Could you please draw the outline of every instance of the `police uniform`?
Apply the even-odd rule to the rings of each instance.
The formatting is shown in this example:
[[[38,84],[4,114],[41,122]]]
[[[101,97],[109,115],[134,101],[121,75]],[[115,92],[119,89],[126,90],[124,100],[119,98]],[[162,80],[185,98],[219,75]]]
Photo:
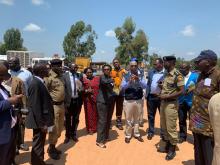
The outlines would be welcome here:
[[[161,108],[160,106],[161,111],[160,114],[161,126],[164,131],[164,136],[165,140],[170,142],[172,145],[176,145],[178,141],[178,134],[176,128],[176,123],[178,116],[178,105],[177,98],[173,98],[173,99],[162,100],[161,103]],[[172,71],[165,73],[164,78],[161,94],[169,95],[173,93],[178,91],[179,87],[184,86],[184,81],[183,77],[180,72],[176,69],[174,68]]]
[[[65,95],[64,90],[64,84],[62,78],[57,75],[54,71],[50,70],[49,75],[50,76],[46,79],[45,80],[46,85],[51,96],[53,101],[54,111],[54,117],[55,127],[53,131],[49,133],[49,144],[56,145],[58,138],[61,136],[61,132],[63,128],[64,124],[64,116],[65,112],[64,103],[64,99]]]

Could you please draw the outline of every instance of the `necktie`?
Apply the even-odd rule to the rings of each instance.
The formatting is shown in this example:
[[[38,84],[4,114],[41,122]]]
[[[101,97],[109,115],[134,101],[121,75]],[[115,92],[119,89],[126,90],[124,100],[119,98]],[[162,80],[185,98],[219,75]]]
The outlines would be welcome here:
[[[73,74],[73,78],[74,88],[74,96],[76,96],[76,87],[75,74]]]

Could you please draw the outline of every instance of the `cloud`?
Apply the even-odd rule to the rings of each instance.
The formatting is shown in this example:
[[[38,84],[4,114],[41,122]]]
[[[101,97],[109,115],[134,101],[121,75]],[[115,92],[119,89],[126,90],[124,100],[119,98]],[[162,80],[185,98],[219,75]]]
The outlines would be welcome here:
[[[32,4],[39,6],[39,5],[43,5],[45,3],[44,0],[31,0],[32,2]]]
[[[14,5],[14,0],[0,0],[0,3],[10,6]]]
[[[167,51],[160,49],[162,48],[154,47],[149,47],[149,52],[150,54],[155,53],[161,55],[166,55],[167,53]]]
[[[183,36],[190,37],[191,37],[195,36],[195,30],[193,26],[194,25],[188,25],[186,26],[185,26],[183,30],[180,32]]]
[[[34,32],[38,32],[43,30],[41,27],[33,23],[30,23],[24,27],[23,30],[25,31]]]
[[[191,56],[195,56],[197,54],[194,52],[187,52],[186,55]]]
[[[105,32],[105,36],[110,37],[115,37],[115,32],[113,30],[109,30]]]
[[[105,54],[107,52],[103,50],[100,51],[101,54]]]

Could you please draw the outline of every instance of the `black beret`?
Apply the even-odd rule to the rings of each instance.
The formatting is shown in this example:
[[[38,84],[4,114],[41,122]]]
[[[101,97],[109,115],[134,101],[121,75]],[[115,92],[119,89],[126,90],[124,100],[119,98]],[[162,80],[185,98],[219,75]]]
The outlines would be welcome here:
[[[52,59],[50,62],[52,66],[55,65],[62,65],[62,60],[58,59]]]
[[[210,50],[205,50],[201,51],[201,52],[198,57],[193,60],[196,62],[198,62],[205,59],[209,59],[215,61],[217,61],[217,55],[214,51]]]
[[[174,61],[172,60],[176,61],[176,57],[174,56],[164,56],[163,59],[163,61]]]

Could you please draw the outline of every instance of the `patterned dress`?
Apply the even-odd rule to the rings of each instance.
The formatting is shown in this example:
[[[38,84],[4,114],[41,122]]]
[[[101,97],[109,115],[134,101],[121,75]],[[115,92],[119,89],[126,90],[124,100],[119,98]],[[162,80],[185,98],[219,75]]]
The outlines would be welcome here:
[[[97,115],[96,98],[98,94],[99,86],[99,84],[100,78],[96,76],[95,75],[92,79],[88,79],[84,77],[83,80],[83,88],[84,86],[83,98],[85,114],[86,127],[88,132],[96,132],[97,128]],[[93,91],[93,93],[90,93],[86,92],[90,87]]]

